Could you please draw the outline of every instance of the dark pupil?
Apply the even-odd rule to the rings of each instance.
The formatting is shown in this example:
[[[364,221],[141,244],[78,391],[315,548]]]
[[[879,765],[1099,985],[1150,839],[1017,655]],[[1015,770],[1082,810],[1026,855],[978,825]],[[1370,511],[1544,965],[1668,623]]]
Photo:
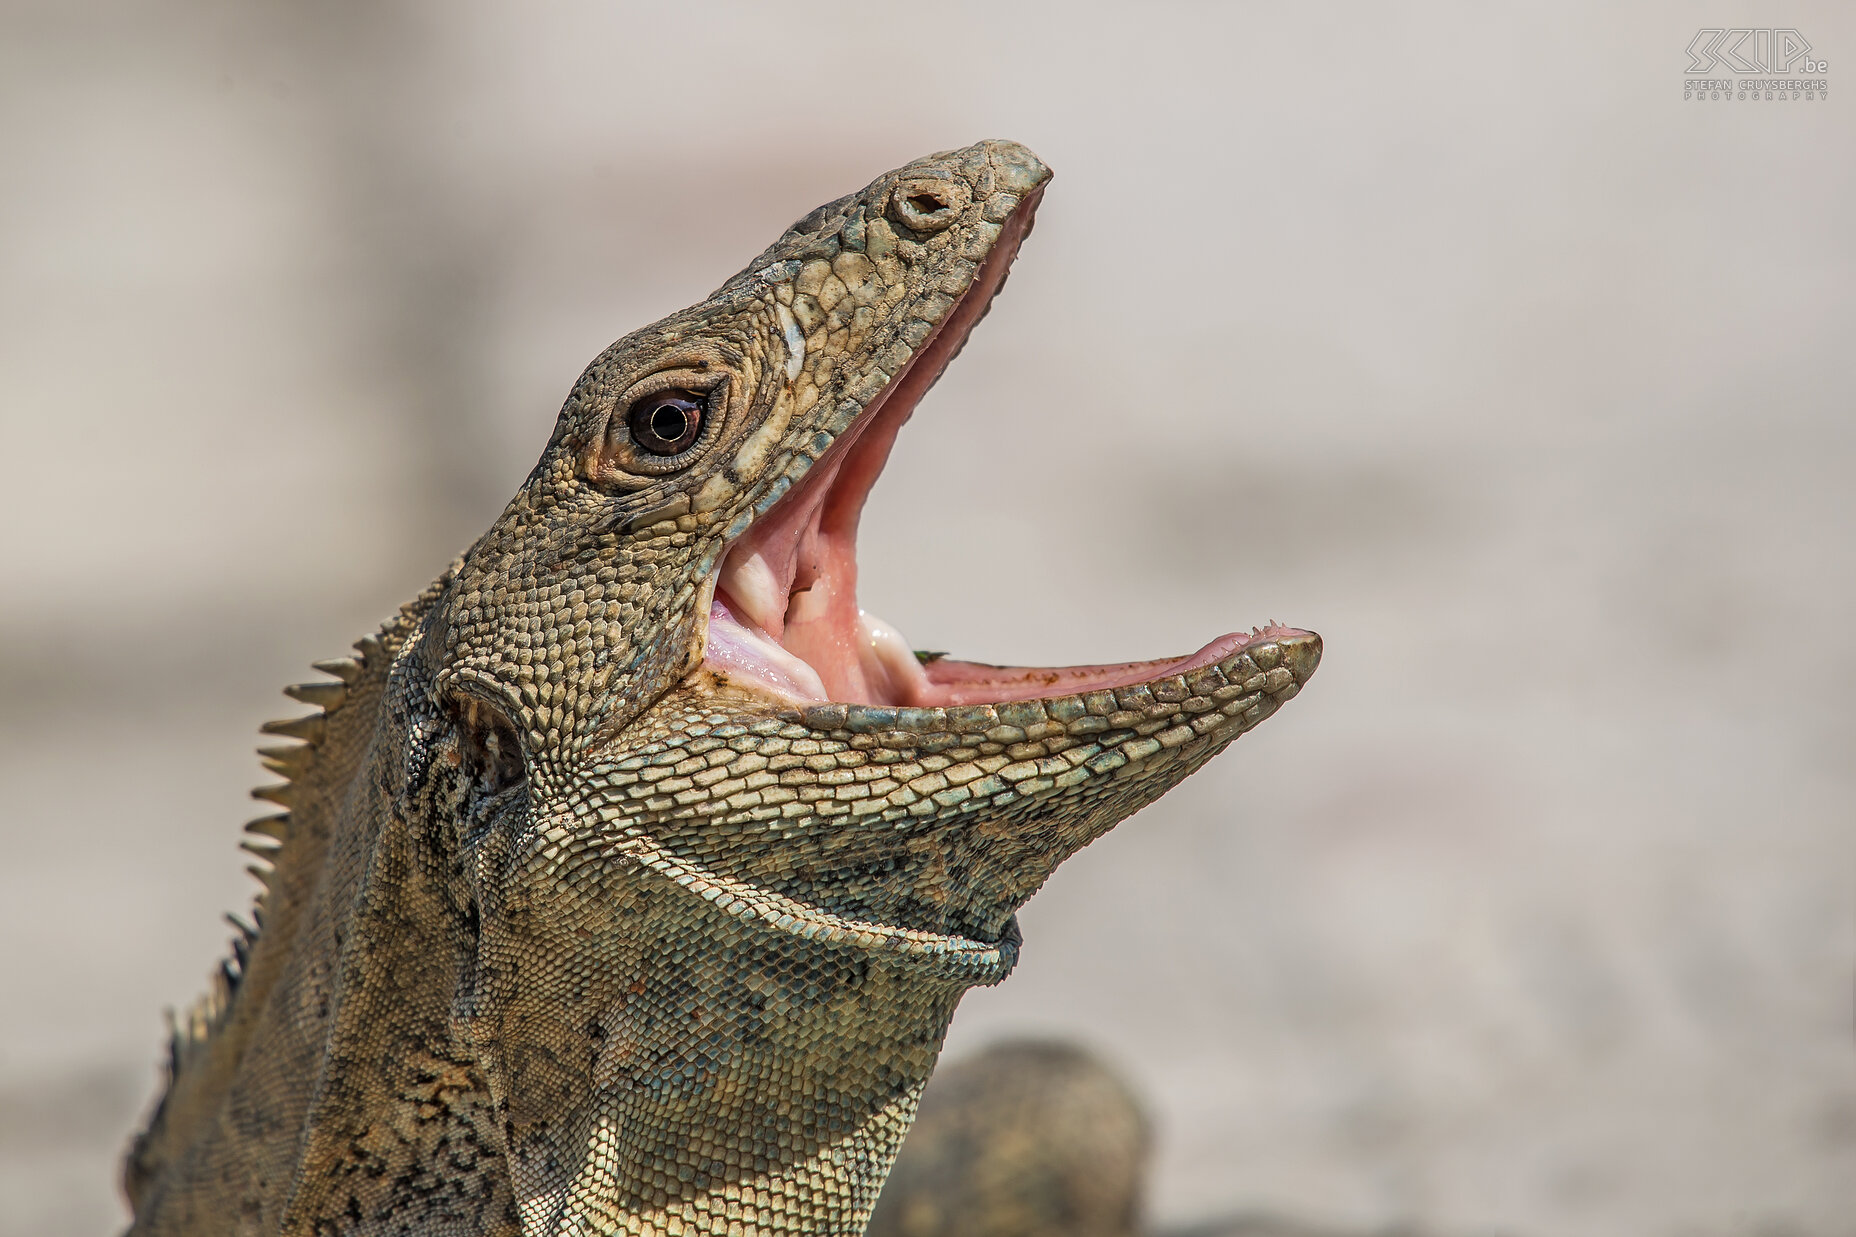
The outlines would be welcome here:
[[[681,394],[653,396],[635,407],[629,418],[634,440],[647,451],[659,455],[675,455],[687,448],[695,439],[700,431],[702,422],[702,406],[694,397]]]
[[[671,404],[659,404],[653,412],[651,420],[652,431],[659,437],[667,441],[674,441],[681,437],[687,426],[688,414],[681,408]]]

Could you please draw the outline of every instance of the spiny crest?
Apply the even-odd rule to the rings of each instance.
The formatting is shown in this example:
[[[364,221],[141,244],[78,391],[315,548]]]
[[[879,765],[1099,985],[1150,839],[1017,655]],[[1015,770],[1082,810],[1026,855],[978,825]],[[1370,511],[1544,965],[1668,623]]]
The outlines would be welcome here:
[[[359,656],[313,662],[311,667],[334,679],[286,686],[284,694],[317,710],[304,716],[263,722],[260,732],[299,741],[258,748],[262,765],[286,780],[252,790],[253,797],[286,809],[248,822],[240,847],[260,861],[246,868],[260,883],[248,923],[233,914],[225,917],[235,930],[230,955],[213,971],[207,992],[181,1017],[170,1011],[169,1083],[199,1057],[226,1022],[265,922],[267,898],[279,859],[293,836],[292,800],[294,784],[313,770],[331,718],[345,705],[349,688],[388,652],[379,634],[370,634],[354,644]]]
[[[262,1009],[244,1007],[261,999],[272,978],[286,965],[298,921],[297,891],[314,883],[320,864],[322,826],[322,804],[352,772],[342,763],[352,755],[356,736],[369,732],[374,694],[384,681],[400,648],[456,574],[456,562],[374,633],[356,642],[357,656],[315,663],[315,668],[334,679],[289,687],[286,694],[315,708],[309,715],[267,723],[262,731],[297,741],[262,749],[264,764],[287,780],[253,793],[283,809],[250,822],[242,846],[259,860],[248,869],[261,883],[249,919],[227,916],[235,931],[228,956],[213,973],[204,996],[181,1014],[170,1011],[167,1081],[144,1130],[137,1136],[125,1160],[123,1185],[134,1206],[174,1156],[180,1155],[221,1106],[251,1039],[239,1029]]]

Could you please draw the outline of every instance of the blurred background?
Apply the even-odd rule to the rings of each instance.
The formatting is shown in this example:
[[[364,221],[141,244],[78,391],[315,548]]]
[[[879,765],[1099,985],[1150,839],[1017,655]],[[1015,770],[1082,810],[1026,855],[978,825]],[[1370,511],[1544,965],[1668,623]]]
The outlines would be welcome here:
[[[193,1000],[253,890],[236,847],[259,721],[295,710],[275,692],[376,624],[488,524],[532,464],[579,369],[614,337],[706,295],[805,211],[912,157],[994,135],[1025,141],[1058,171],[1009,289],[907,431],[864,519],[864,600],[922,646],[1005,662],[1089,662],[1174,653],[1268,618],[1320,630],[1328,657],[1307,693],[1201,775],[1067,865],[1027,908],[1018,974],[963,1004],[949,1052],[1024,1033],[1081,1041],[1128,1075],[1157,1120],[1156,1224],[1261,1212],[1344,1230],[1566,1237],[1856,1234],[1856,760],[1856,484],[1854,10],[1826,2],[1536,6],[1002,5],[486,3],[5,0],[0,6],[0,1212],[4,1236],[115,1231],[117,1154],[157,1085],[164,1008]],[[1684,100],[1686,50],[1703,24],[1796,28],[1827,62],[1834,100]]]

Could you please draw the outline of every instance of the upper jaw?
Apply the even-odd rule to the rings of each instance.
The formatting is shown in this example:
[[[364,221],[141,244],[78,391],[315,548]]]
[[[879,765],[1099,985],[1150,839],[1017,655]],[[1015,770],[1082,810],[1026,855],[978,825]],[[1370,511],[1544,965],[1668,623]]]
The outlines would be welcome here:
[[[1039,182],[1006,215],[968,284],[903,364],[799,480],[730,546],[717,573],[703,656],[708,668],[792,702],[926,703],[934,691],[909,645],[895,629],[857,606],[855,541],[863,504],[886,462],[901,427],[991,305],[1032,222],[1043,187]]]
[[[1160,660],[1072,667],[1006,667],[918,657],[898,629],[857,606],[855,541],[861,509],[909,415],[990,305],[1031,225],[1043,184],[1033,187],[1007,218],[970,284],[903,366],[794,485],[730,545],[714,578],[713,598],[707,617],[701,670],[736,688],[767,697],[777,710],[834,704],[881,709],[927,709],[1062,698],[1169,680],[1234,663],[1246,647],[1261,639],[1286,639],[1319,650],[1319,640],[1300,630],[1273,626],[1250,634],[1228,632],[1190,655]]]

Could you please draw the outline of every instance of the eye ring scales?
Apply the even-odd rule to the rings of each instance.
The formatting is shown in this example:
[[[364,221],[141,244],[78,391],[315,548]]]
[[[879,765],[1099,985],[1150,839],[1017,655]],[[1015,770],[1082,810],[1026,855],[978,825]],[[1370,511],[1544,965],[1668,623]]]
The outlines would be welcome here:
[[[682,472],[708,451],[729,421],[730,382],[695,366],[648,376],[616,400],[598,444],[584,465],[588,478],[624,490],[640,488],[654,479]]]

